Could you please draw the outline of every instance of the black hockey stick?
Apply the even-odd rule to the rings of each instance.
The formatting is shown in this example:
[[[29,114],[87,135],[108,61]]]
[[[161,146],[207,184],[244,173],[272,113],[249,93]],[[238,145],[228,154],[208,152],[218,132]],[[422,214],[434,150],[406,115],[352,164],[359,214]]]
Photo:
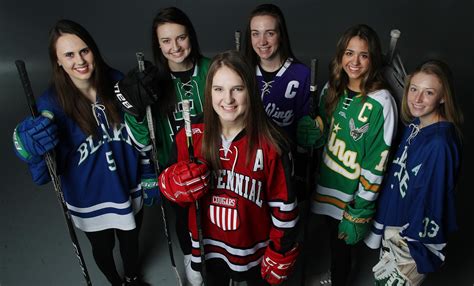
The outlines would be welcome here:
[[[157,149],[153,117],[150,106],[146,106],[146,115],[148,127],[149,134],[151,142],[151,154],[156,176],[159,176],[160,172],[160,169],[158,160]],[[167,214],[164,205],[164,198],[160,191],[161,201],[160,205],[162,214],[165,234],[167,240],[170,258],[172,267],[175,272],[177,280],[179,286],[183,286],[182,281],[176,266],[169,229],[168,224]],[[141,52],[136,52],[136,58],[138,63],[139,71],[142,72],[145,70],[144,58],[144,54]]]
[[[311,60],[310,91],[311,100],[310,103],[310,114],[311,118],[315,119],[319,112],[318,113],[319,100],[317,86],[318,59],[314,58]],[[316,165],[314,153],[314,148],[310,148],[310,160],[307,165],[307,171],[306,186],[307,194],[308,198],[311,194],[313,184],[312,184],[314,177],[312,173],[314,170],[314,166]]]
[[[241,32],[240,30],[236,30],[234,33],[235,49],[236,51],[240,52],[241,48]]]
[[[203,279],[204,285],[207,285],[207,277],[205,257],[205,253],[203,240],[201,218],[201,211],[199,199],[195,201],[196,215],[196,222],[198,233],[199,248],[200,252],[201,262],[201,271]],[[183,100],[182,103],[184,124],[187,141],[188,150],[189,156],[191,162],[195,162],[194,149],[193,144],[191,123],[190,116],[190,100]]]
[[[309,216],[309,210],[311,203],[311,194],[314,186],[314,182],[316,167],[319,162],[317,162],[319,156],[315,154],[315,150],[312,146],[309,151],[309,159],[306,166],[306,183],[305,204],[301,207],[304,211],[304,215],[302,219],[307,220]],[[314,121],[316,118],[319,113],[319,96],[317,86],[318,58],[312,58],[310,66],[311,71],[310,78],[310,116]],[[300,259],[301,263],[301,285],[305,285],[306,279],[306,251],[303,251]],[[302,242],[303,244],[309,241],[309,221],[305,221],[303,225],[303,238]]]
[[[78,260],[86,285],[92,285],[84,259],[75,231],[70,213],[67,207],[61,187],[60,180],[56,172],[56,164],[52,152],[47,152],[44,157],[58,201],[61,206],[75,254]],[[15,63],[23,86],[31,114],[34,118],[40,115],[38,111],[28,75],[25,64],[22,60],[16,60]]]

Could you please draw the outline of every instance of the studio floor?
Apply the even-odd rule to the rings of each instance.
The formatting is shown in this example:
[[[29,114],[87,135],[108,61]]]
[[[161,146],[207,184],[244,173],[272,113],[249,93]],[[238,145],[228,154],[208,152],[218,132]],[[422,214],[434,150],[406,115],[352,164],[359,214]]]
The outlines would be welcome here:
[[[39,187],[33,185],[26,174],[20,173],[24,180],[14,180],[19,184],[4,191],[1,201],[1,215],[2,223],[0,239],[0,286],[28,286],[85,285],[78,263],[74,255],[63,217],[54,192],[50,185]],[[144,223],[140,234],[142,270],[144,280],[152,285],[177,285],[175,274],[171,267],[163,226],[160,205],[145,208]],[[323,223],[317,216],[308,221],[310,232],[295,272],[285,285],[319,285],[319,275],[327,270],[329,264],[328,245]],[[361,245],[355,250],[357,259],[354,264],[354,273],[351,285],[358,286],[372,285],[370,269],[377,261],[377,252]],[[93,285],[109,285],[99,270],[92,259],[89,243],[81,231],[76,231]],[[450,283],[450,275],[443,271],[427,279],[424,285],[473,285]],[[174,251],[178,269],[184,278],[182,258],[173,230],[172,232]],[[301,278],[304,265],[307,279],[304,284]],[[170,225],[173,226],[174,217],[170,214]],[[121,272],[121,265],[117,266]]]

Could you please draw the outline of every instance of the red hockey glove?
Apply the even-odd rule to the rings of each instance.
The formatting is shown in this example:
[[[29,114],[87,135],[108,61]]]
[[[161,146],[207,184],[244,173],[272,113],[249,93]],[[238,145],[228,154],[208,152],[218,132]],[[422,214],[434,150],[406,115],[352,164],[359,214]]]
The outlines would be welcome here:
[[[298,245],[286,253],[282,254],[278,253],[272,249],[269,244],[267,247],[261,263],[261,272],[262,278],[272,285],[279,284],[286,280],[293,270],[296,259],[299,253],[300,249]]]
[[[164,170],[159,177],[159,184],[161,192],[167,199],[180,205],[185,206],[197,200],[201,197],[208,191],[210,179],[210,171],[207,165],[202,159],[197,162],[181,161],[172,165]]]

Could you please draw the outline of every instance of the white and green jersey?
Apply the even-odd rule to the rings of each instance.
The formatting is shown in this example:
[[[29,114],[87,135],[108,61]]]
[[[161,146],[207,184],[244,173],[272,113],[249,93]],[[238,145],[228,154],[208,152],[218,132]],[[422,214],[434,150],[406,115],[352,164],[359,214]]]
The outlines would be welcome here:
[[[385,169],[391,144],[396,132],[397,112],[395,101],[387,90],[380,90],[370,93],[365,96],[351,92],[346,92],[341,96],[334,112],[330,117],[325,116],[324,103],[327,92],[327,83],[321,94],[320,113],[325,123],[325,132],[327,139],[322,156],[319,179],[316,190],[313,195],[311,208],[313,213],[327,215],[340,220],[347,204],[353,202],[355,208],[374,208]]]
[[[154,119],[155,132],[157,140],[157,145],[158,157],[160,165],[165,166],[168,161],[171,148],[175,135],[180,128],[184,126],[184,122],[182,114],[182,101],[185,99],[191,101],[190,112],[190,117],[195,117],[203,112],[204,98],[204,91],[206,78],[210,62],[210,58],[202,57],[194,67],[194,71],[188,81],[184,82],[179,78],[172,76],[176,95],[176,105],[174,110],[167,114],[159,114],[156,112],[153,113]],[[142,122],[137,122],[135,117],[128,115],[126,117],[127,128],[134,142],[139,146],[145,146],[149,144],[148,129],[146,121]]]

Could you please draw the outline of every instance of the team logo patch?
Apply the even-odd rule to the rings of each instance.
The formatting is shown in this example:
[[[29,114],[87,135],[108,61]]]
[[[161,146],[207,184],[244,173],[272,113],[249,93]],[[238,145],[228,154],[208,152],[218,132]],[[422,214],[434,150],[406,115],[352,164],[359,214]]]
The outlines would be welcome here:
[[[356,129],[355,124],[353,119],[352,117],[349,121],[350,132],[350,136],[352,137],[354,141],[357,141],[362,138],[363,135],[368,131],[370,123],[367,123],[361,127],[357,128]]]
[[[214,195],[211,199],[211,203],[208,210],[208,215],[211,222],[215,225],[221,229],[225,231],[233,231],[238,229],[240,225],[240,219],[238,214],[237,203],[238,199],[225,195]]]

